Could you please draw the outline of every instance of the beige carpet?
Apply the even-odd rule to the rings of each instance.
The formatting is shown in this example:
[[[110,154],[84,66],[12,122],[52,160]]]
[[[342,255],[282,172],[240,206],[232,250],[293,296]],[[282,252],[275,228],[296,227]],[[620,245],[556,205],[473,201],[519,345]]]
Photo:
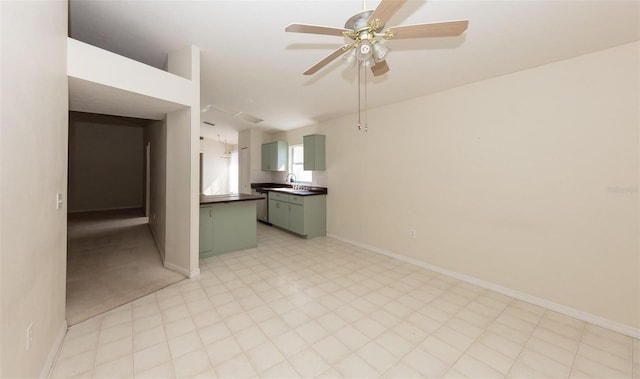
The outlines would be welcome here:
[[[186,278],[163,267],[160,255],[148,225],[148,220],[140,209],[124,210],[68,214],[67,292],[66,315],[68,324],[73,325]]]

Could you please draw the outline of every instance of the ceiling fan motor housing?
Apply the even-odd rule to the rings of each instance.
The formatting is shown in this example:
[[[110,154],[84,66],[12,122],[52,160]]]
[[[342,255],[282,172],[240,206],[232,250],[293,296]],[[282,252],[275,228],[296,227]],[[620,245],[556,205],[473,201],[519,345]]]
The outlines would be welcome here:
[[[368,23],[370,17],[374,10],[365,10],[357,13],[346,21],[345,25],[345,29],[350,29],[356,32],[361,29],[369,27],[369,21]]]

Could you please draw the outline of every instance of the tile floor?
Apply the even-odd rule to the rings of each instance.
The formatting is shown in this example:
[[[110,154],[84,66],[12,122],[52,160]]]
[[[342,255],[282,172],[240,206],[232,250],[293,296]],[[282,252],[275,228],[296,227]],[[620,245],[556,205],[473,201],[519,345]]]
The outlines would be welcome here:
[[[148,378],[177,377],[271,377],[278,378],[319,377],[406,378],[443,377],[447,378],[480,377],[540,378],[547,377],[640,378],[640,342],[629,337],[517,300],[328,238],[304,240],[260,224],[258,248],[211,257],[201,262],[201,277],[183,281],[70,328],[53,370],[52,377],[125,377]]]

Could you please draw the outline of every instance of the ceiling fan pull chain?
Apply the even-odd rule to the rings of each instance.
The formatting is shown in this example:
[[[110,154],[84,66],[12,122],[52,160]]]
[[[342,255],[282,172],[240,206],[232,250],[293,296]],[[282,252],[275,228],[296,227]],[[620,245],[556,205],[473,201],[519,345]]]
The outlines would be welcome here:
[[[367,71],[365,68],[364,73],[364,127],[365,133],[368,132],[368,100],[367,93],[368,95],[367,86]]]
[[[358,70],[358,125],[357,123],[358,130],[361,130],[361,89],[360,91],[361,69],[360,64],[361,63],[357,62]]]

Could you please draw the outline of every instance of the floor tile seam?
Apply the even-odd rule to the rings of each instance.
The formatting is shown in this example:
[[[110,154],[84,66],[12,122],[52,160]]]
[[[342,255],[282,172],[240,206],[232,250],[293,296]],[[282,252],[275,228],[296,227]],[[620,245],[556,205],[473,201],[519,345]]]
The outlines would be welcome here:
[[[569,373],[569,377],[572,377],[573,374],[575,369],[575,364],[579,354],[580,347],[582,343],[582,340],[584,336],[587,324],[588,323],[585,323],[582,328],[582,330],[575,353],[572,361],[571,366]]]
[[[59,362],[62,361],[75,357],[81,354],[83,354],[89,351],[91,349],[66,357],[62,357],[63,348],[65,347],[66,337],[68,332],[69,331],[65,332],[65,338],[64,336],[63,341],[60,345],[56,354],[53,365],[52,366],[49,373],[50,375],[55,373],[56,371],[56,367],[59,366]]]
[[[163,341],[157,342],[142,349],[136,351],[134,345],[134,349],[131,354],[133,359],[134,367],[134,374],[136,370],[135,367],[135,354],[138,353],[151,349],[163,344],[164,343],[167,347],[168,352],[169,350],[169,356],[171,361],[171,355],[169,346],[168,341],[168,339],[166,339],[166,333],[165,335],[165,340]],[[160,365],[164,363],[161,363],[157,365],[146,369],[141,371],[147,371]]]
[[[179,355],[173,356],[173,354],[171,348],[170,341],[166,339],[166,342],[168,346],[170,357],[172,361],[175,360],[192,353],[197,350],[197,348],[194,350],[190,350]],[[186,333],[180,336],[174,338],[171,340],[174,340],[190,333],[195,333],[198,337],[199,345],[198,347],[202,349],[206,352],[206,346],[200,335],[199,331],[196,329],[195,331]]]
[[[398,361],[407,365],[416,371],[420,373],[420,368],[413,365],[405,360],[410,354],[417,350],[424,353],[429,355],[434,359],[438,361],[444,366],[446,367],[445,374],[451,370],[456,363],[448,364],[441,359],[442,358],[437,357],[431,353],[424,350],[418,345],[413,348]],[[456,348],[443,341],[438,338],[439,341],[443,343],[450,346],[454,349]],[[388,371],[388,370],[384,372],[386,373]],[[438,337],[433,337],[436,338]]]
[[[441,342],[449,346],[453,349],[458,350],[457,348],[444,341],[436,336],[435,335],[436,332],[441,329],[445,326],[446,322],[442,322],[440,326],[431,332],[427,334],[423,340],[416,344],[412,344],[413,348],[402,357],[399,361],[404,361],[405,358],[416,349],[419,349],[437,359],[446,366],[447,365],[444,361],[421,348],[420,344],[430,336],[437,339]],[[423,330],[408,319],[412,313],[418,312],[419,311],[414,311],[409,313],[403,318],[400,320],[407,322],[417,328]],[[447,372],[450,371],[459,359],[466,354],[466,352],[473,344],[472,342],[467,349],[448,367]],[[467,307],[465,306],[457,311],[454,315],[448,318],[448,321],[454,318]],[[425,306],[446,293],[446,291],[441,294],[427,303]],[[417,370],[417,368],[410,365],[409,366]],[[474,342],[476,341],[478,337],[474,338]],[[480,296],[479,293],[474,299]],[[482,330],[486,331],[486,327]],[[471,300],[467,305],[473,301]],[[461,334],[466,335],[462,333]]]
[[[613,367],[601,360],[595,360],[580,354],[580,349],[581,343],[576,350],[576,355],[575,360],[577,360],[578,356],[584,359],[591,361],[607,368],[613,371],[615,371],[625,376],[625,373],[617,368]],[[598,348],[596,349],[601,351],[606,354],[612,355],[615,357],[626,361],[626,359],[610,353],[608,351],[604,351]],[[630,361],[630,371],[633,376],[633,354]],[[591,344],[584,344],[594,348]]]
[[[636,339],[632,339],[632,355],[631,359],[632,367],[632,378],[636,379],[636,377],[640,378],[640,351],[636,350],[640,349],[640,339],[638,343],[635,342]],[[636,359],[638,362],[638,370],[637,374],[635,371],[636,365]]]
[[[479,341],[474,342],[478,344],[482,347],[490,350],[512,361],[512,365],[516,362],[516,358],[512,358],[509,356],[483,343]],[[506,377],[511,368],[510,366],[506,373],[505,371],[503,374],[502,370],[495,367],[486,362],[482,361],[482,359],[475,356],[471,354],[468,355],[472,357],[475,359],[484,363],[488,366],[501,373]]]
[[[392,368],[402,360],[396,356],[392,354],[391,355],[391,356],[393,360],[393,364],[388,368],[381,372],[378,368],[373,366],[363,355],[361,352],[360,352],[365,345],[352,354],[356,355],[358,357],[366,364],[371,368],[377,372],[381,376],[386,372]],[[374,342],[375,343],[376,342],[372,340],[372,342]],[[343,358],[346,359],[347,357]]]
[[[442,327],[449,321],[453,319],[471,304],[473,300],[478,299],[479,295],[473,299],[468,302],[462,307],[455,312],[450,317],[448,314],[448,320],[444,322],[435,330],[430,334],[432,334]],[[412,311],[409,315],[405,316],[407,322],[411,323],[412,325],[416,325],[412,323],[408,319],[412,313],[420,313],[420,310],[424,309],[427,305],[431,304],[441,297],[445,295],[447,291],[446,291],[427,302],[418,310]],[[437,307],[436,305],[433,305],[436,309],[442,312],[447,312],[447,311]],[[426,315],[423,316],[428,317],[433,320],[439,322],[439,321],[432,318]],[[441,299],[445,302],[447,300]]]
[[[565,334],[561,332],[556,331],[541,324],[536,328],[544,330],[548,332],[556,335],[562,338],[564,338],[575,341],[577,339],[574,337],[572,337]],[[577,333],[581,336],[578,340],[582,340],[583,328],[582,326]]]
[[[505,377],[510,377],[512,371],[519,358],[532,335],[535,330],[535,326],[530,333],[526,342],[517,344],[520,345],[520,350],[516,356],[512,360],[511,365],[505,374]],[[495,316],[495,317],[488,325],[485,329],[485,332],[487,332],[489,327],[498,321],[501,315],[505,313],[510,306],[513,306],[513,304],[516,300],[515,298],[509,297],[511,299],[502,310],[502,311]],[[510,342],[517,343],[499,334],[495,333],[497,335],[510,341]],[[487,290],[490,292],[494,292],[495,291]],[[541,319],[537,322],[539,323]]]
[[[323,357],[313,349],[311,345],[307,344],[306,345],[306,340],[305,342],[305,347],[299,351],[287,357],[285,357],[284,353],[278,349],[282,355],[285,359],[284,359],[299,376],[299,378],[305,378],[308,376],[304,376],[294,364],[291,358],[301,353],[307,349],[311,349],[313,352],[319,356],[321,360],[331,368],[334,367],[328,363],[324,357]],[[278,348],[277,345],[276,348]]]
[[[172,374],[172,377],[175,378],[177,377],[175,373],[173,362],[173,359],[170,358],[168,362],[161,362],[154,366],[145,369],[140,371],[141,372],[136,372],[135,365],[135,359],[133,359],[133,377],[135,377],[139,375],[139,373],[145,372],[149,371],[166,364],[169,364],[170,370]]]
[[[166,339],[167,348],[169,344],[169,339],[174,339],[182,336],[190,332],[185,333],[169,338],[169,334],[167,332],[167,324],[174,323],[178,322],[183,320],[190,319],[195,328],[195,323],[193,323],[193,319],[184,299],[184,296],[182,296],[182,292],[178,288],[178,294],[182,300],[182,304],[172,306],[166,309],[162,309],[160,306],[160,319],[162,320],[162,328],[164,332],[164,335]],[[180,306],[180,305],[184,305],[187,310],[188,316],[175,320],[169,321],[165,314],[166,310]],[[158,303],[160,302],[158,299]]]
[[[522,345],[522,347],[519,353],[515,358],[513,362],[511,367],[508,372],[507,375],[508,376],[510,375],[512,370],[515,365],[519,360],[522,355],[522,353],[526,350],[526,346],[528,345],[531,340],[536,329],[539,327],[542,320],[544,316],[549,310],[545,310],[542,314],[538,322],[529,334],[529,336],[526,341]],[[534,368],[535,371],[540,371],[538,370]],[[527,366],[529,365],[524,364]],[[571,372],[571,367],[570,370]]]
[[[229,329],[230,332],[230,336],[224,338],[233,337],[234,341],[239,348],[240,352],[234,356],[224,361],[214,365],[212,360],[207,351],[207,355],[210,364],[213,369],[217,372],[216,367],[226,362],[228,362],[234,359],[240,355],[243,355],[245,359],[249,362],[252,367],[253,371],[257,374],[259,373],[253,362],[249,358],[246,354],[247,353],[236,336],[240,332],[249,328],[244,328],[236,332]],[[268,337],[267,338],[268,342],[272,342]],[[251,317],[247,315],[252,321],[254,320]],[[206,344],[204,349],[207,350]],[[256,327],[260,328],[256,324]],[[218,342],[222,340],[221,338]],[[255,346],[259,346],[259,344]]]
[[[539,327],[543,327],[539,324],[542,322],[542,317],[541,317],[535,322],[533,322],[531,321],[518,316],[512,313],[508,313],[508,316],[512,317],[522,322],[526,322],[524,323],[535,325],[535,328]],[[508,306],[505,310],[509,308]]]
[[[134,349],[135,349],[134,343],[133,334],[132,335],[128,337],[126,336],[116,340],[106,343],[105,345],[108,344],[114,343],[125,339],[130,337],[131,347],[131,353],[123,353],[114,357],[107,361],[98,363],[97,358],[97,354],[100,349],[100,346],[105,346],[99,343],[96,349],[95,368],[116,360],[120,359],[125,356],[130,354],[133,361],[133,355],[135,351]]]
[[[608,350],[605,350],[601,348],[601,347],[589,342],[585,339],[580,342],[582,343],[589,346],[593,348],[604,352],[612,355],[621,359],[627,359]],[[624,344],[609,340],[611,342],[617,345],[620,345],[621,348],[624,348]],[[632,354],[631,358],[633,359],[633,352],[634,350],[633,341],[631,341],[631,348]]]
[[[186,307],[190,317],[193,319],[193,317],[195,317],[203,313],[208,312],[215,312],[218,317],[220,317],[220,315],[217,311],[215,306],[207,296],[206,300],[211,304],[212,308],[213,309],[208,309],[194,314],[194,312],[192,312],[188,305],[185,304]],[[196,329],[198,329],[197,327],[196,325]]]
[[[63,341],[60,345],[59,349],[56,354],[55,361],[57,362],[61,360],[66,360],[75,357],[79,355],[84,354],[93,349],[97,349],[98,343],[97,340],[95,346],[79,352],[75,353],[71,355],[63,355],[64,349],[68,344],[71,340],[71,342],[81,338],[86,337],[90,334],[98,334],[98,339],[100,331],[97,331],[89,334],[74,338],[70,340],[67,339],[68,331],[65,334]]]
[[[538,341],[552,345],[557,348],[562,350],[575,356],[579,349],[581,336],[578,340],[575,349],[571,350],[565,348],[547,340],[534,336],[532,336],[528,342],[533,342]],[[554,357],[550,355],[552,354],[547,355],[545,351],[541,351],[537,349],[531,349],[535,352],[539,354],[560,364],[565,365],[565,363],[561,362]]]
[[[102,326],[104,319],[103,314],[101,314],[98,329],[98,340],[92,352],[92,357],[91,373],[91,377],[94,377],[95,375],[97,364],[97,354],[101,339],[103,330]]]

